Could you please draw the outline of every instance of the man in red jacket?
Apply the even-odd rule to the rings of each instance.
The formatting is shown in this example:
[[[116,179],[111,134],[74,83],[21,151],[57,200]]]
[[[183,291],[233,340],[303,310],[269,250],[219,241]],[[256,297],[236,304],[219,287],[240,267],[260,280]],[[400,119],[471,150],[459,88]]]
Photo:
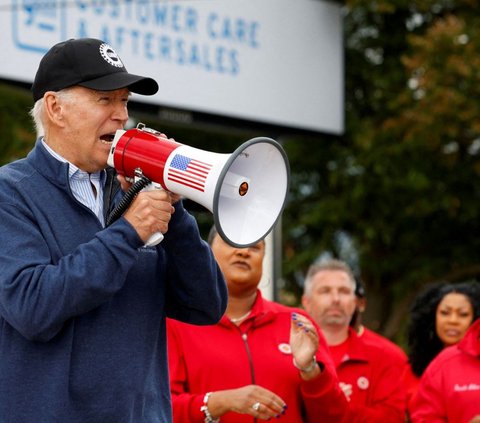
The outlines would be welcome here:
[[[342,388],[349,401],[348,417],[345,421],[352,423],[403,423],[405,419],[405,393],[400,383],[405,365],[387,347],[359,336],[349,325],[357,303],[355,292],[356,281],[350,268],[346,263],[336,260],[330,260],[319,264],[312,265],[307,273],[302,300],[304,308],[320,327],[328,343]]]
[[[477,319],[460,342],[456,345],[443,349],[427,368],[422,376],[418,392],[413,401],[411,417],[413,423],[480,423],[480,319]]]
[[[364,326],[362,322],[362,316],[366,309],[367,304],[366,291],[364,284],[358,279],[356,279],[356,287],[355,291],[356,299],[356,308],[351,320],[350,325],[356,332],[358,336],[372,343],[376,343],[383,346],[392,352],[391,353],[397,357],[401,365],[407,366],[408,361],[408,357],[401,347],[378,333]]]

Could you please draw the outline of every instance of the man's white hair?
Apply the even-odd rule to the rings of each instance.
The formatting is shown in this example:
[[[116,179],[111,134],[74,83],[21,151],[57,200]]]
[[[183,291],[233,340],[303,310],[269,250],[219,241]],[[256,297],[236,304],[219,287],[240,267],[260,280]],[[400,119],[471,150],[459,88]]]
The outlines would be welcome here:
[[[37,136],[37,137],[41,137],[44,136],[44,129],[42,116],[43,114],[43,98],[42,98],[38,100],[37,100],[32,108],[29,113],[33,120]]]

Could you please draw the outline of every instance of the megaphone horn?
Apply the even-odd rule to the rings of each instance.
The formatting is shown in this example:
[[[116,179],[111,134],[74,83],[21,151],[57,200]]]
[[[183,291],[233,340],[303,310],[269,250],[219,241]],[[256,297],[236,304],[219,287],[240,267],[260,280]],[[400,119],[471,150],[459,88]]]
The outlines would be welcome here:
[[[159,132],[139,124],[134,130],[117,130],[108,159],[108,164],[120,174],[133,179],[139,172],[153,182],[158,184],[164,189],[182,196],[202,205],[213,213],[215,225],[221,237],[229,244],[236,247],[246,247],[256,243],[267,235],[275,224],[284,208],[289,185],[290,171],[288,160],[285,152],[279,143],[272,139],[263,137],[253,138],[239,146],[232,154],[216,153],[202,150],[179,143]]]

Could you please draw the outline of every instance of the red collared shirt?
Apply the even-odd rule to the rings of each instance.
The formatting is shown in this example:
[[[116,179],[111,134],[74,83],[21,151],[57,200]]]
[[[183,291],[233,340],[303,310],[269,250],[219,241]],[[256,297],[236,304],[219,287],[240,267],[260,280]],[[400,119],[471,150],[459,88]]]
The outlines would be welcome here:
[[[349,327],[349,336],[343,346],[333,347],[333,349],[344,348],[337,368],[337,372],[341,387],[349,400],[349,417],[345,420],[350,423],[375,423],[404,423],[406,406],[405,393],[401,383],[401,377],[404,371],[404,362],[400,361],[396,355],[391,353],[386,347],[359,337],[353,329]]]

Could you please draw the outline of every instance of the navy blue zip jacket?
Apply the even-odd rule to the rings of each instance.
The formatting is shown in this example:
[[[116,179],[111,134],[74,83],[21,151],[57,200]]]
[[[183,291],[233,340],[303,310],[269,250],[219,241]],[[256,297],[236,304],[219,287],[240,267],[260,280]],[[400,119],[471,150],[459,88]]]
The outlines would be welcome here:
[[[215,324],[226,309],[227,290],[221,273],[208,246],[200,237],[194,218],[178,202],[163,242],[156,247],[146,248],[134,229],[123,217],[104,230],[93,212],[76,200],[69,189],[68,165],[53,158],[38,139],[36,145],[26,158],[2,167],[0,173],[0,423],[76,423],[171,422],[171,409],[166,350],[165,317],[200,325]],[[117,203],[121,196],[120,190],[114,199]]]

